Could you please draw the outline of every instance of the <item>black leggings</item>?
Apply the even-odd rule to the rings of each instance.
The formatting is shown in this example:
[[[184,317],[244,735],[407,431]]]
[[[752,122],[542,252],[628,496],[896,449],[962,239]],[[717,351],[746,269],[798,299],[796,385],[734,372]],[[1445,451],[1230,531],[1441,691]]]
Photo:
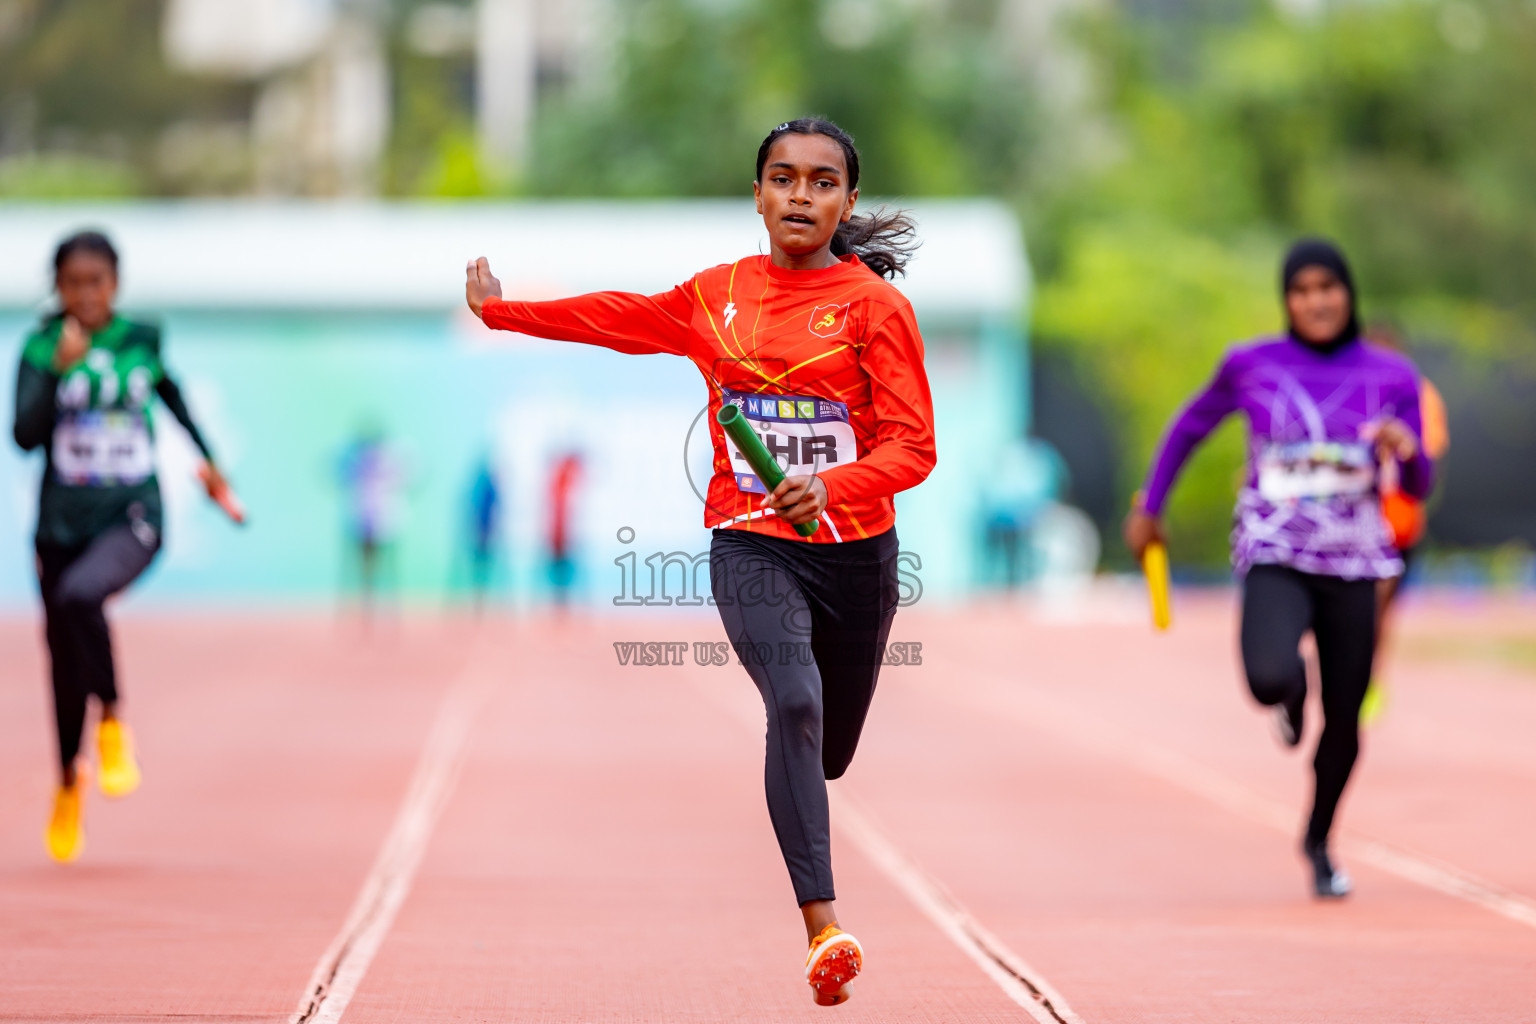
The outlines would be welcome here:
[[[799,903],[834,899],[826,780],[839,778],[851,763],[873,695],[884,650],[897,603],[897,539],[894,529],[873,538],[828,545],[806,543],[730,530],[715,530],[711,548],[711,586],[727,636],[763,697],[767,713],[765,784],[770,817]]]
[[[81,743],[88,697],[94,693],[103,703],[115,702],[118,698],[109,627],[102,607],[108,597],[126,587],[147,568],[159,547],[157,532],[141,521],[111,528],[83,547],[62,547],[40,543],[37,547],[37,567],[45,613],[46,637],[50,654],[60,761],[66,772],[76,759]]]
[[[1257,701],[1268,706],[1302,700],[1306,692],[1306,672],[1297,647],[1305,631],[1312,630],[1317,646],[1324,724],[1314,759],[1316,789],[1306,837],[1313,844],[1327,840],[1336,809],[1359,752],[1359,711],[1371,678],[1376,610],[1375,580],[1347,580],[1264,564],[1249,570],[1244,586],[1241,634],[1241,651],[1249,686]]]

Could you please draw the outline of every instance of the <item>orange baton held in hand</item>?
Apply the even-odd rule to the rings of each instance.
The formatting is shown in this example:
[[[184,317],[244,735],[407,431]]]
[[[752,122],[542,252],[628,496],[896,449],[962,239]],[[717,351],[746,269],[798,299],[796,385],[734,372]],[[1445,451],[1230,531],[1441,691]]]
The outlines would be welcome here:
[[[198,477],[208,491],[210,498],[215,501],[231,520],[238,525],[244,525],[246,520],[245,508],[226,481],[215,476],[210,465],[205,461],[199,466]]]

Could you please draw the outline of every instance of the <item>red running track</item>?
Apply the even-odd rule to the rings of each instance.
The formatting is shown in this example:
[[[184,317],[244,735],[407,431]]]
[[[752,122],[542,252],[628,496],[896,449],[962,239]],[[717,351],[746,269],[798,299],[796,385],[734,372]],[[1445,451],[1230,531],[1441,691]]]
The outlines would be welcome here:
[[[1295,845],[1306,798],[1306,758],[1280,752],[1237,682],[1230,597],[1180,598],[1174,632],[1154,636],[1134,600],[1096,599],[1068,617],[998,604],[954,613],[902,611],[894,639],[922,643],[923,664],[887,669],[855,767],[834,789],[840,916],[865,942],[869,964],[852,1003],[830,1011],[813,1007],[800,975],[803,937],[761,798],[761,706],[739,667],[621,667],[613,642],[718,639],[709,616],[619,617],[564,622],[411,620],[371,638],[320,620],[124,615],[117,628],[128,714],[139,735],[146,785],[124,802],[89,801],[87,853],[68,868],[47,862],[40,839],[51,786],[51,728],[37,627],[26,619],[0,623],[6,682],[0,692],[0,988],[0,1019],[22,1021],[292,1021],[314,979],[330,985],[312,1021],[1048,1021],[1053,1019],[984,949],[1054,990],[1062,1019],[1096,1022],[1536,1021],[1536,744],[1536,673],[1488,661],[1396,657],[1389,671],[1392,699],[1345,801],[1341,850],[1359,892],[1342,905],[1312,903]],[[1398,627],[1406,638],[1529,633],[1529,605],[1412,606]]]

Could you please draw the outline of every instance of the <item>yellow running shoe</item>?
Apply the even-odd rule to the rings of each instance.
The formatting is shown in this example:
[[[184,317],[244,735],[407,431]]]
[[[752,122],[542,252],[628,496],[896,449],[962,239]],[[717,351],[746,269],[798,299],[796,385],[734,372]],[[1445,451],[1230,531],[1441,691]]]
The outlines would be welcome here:
[[[78,858],[84,847],[84,839],[82,823],[83,782],[78,778],[73,786],[60,786],[56,793],[52,816],[46,831],[46,844],[51,857],[61,863],[69,863]]]
[[[98,731],[98,746],[101,766],[99,784],[101,792],[107,797],[122,797],[130,794],[138,788],[141,780],[141,773],[135,757],[131,730],[126,725],[115,719],[104,719],[100,724]]]
[[[806,977],[812,989],[815,1004],[825,1006],[834,1006],[846,1001],[851,995],[851,982],[862,970],[862,947],[856,938],[833,924],[823,929],[812,941],[806,964]]]
[[[1364,727],[1369,727],[1375,724],[1383,714],[1388,704],[1388,694],[1386,684],[1373,677],[1370,681],[1360,709],[1360,724]]]

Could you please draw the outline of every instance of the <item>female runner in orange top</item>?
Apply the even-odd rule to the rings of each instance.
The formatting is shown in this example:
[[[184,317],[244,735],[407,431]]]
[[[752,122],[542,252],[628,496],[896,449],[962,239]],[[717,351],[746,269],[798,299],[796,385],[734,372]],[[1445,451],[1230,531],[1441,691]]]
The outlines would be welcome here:
[[[770,815],[799,902],[811,947],[805,972],[818,1005],[841,1003],[863,964],[859,942],[838,927],[834,912],[826,780],[842,776],[852,758],[873,693],[897,598],[893,495],[921,482],[936,464],[933,415],[920,335],[909,302],[885,279],[903,271],[912,247],[912,223],[902,213],[854,216],[860,165],[851,137],[829,121],[803,118],[776,126],[759,149],[753,191],[770,238],[771,252],[716,266],[657,296],[605,292],[546,302],[505,301],[484,257],[467,265],[467,301],[487,326],[547,338],[595,344],[631,354],[666,353],[690,358],[709,384],[714,474],[708,490],[704,524],[712,528],[711,587],[729,638],[765,701],[768,717],[766,783]],[[723,402],[736,403],[786,470],[786,479],[769,494],[713,419]],[[814,519],[819,529],[806,539],[793,528]]]

